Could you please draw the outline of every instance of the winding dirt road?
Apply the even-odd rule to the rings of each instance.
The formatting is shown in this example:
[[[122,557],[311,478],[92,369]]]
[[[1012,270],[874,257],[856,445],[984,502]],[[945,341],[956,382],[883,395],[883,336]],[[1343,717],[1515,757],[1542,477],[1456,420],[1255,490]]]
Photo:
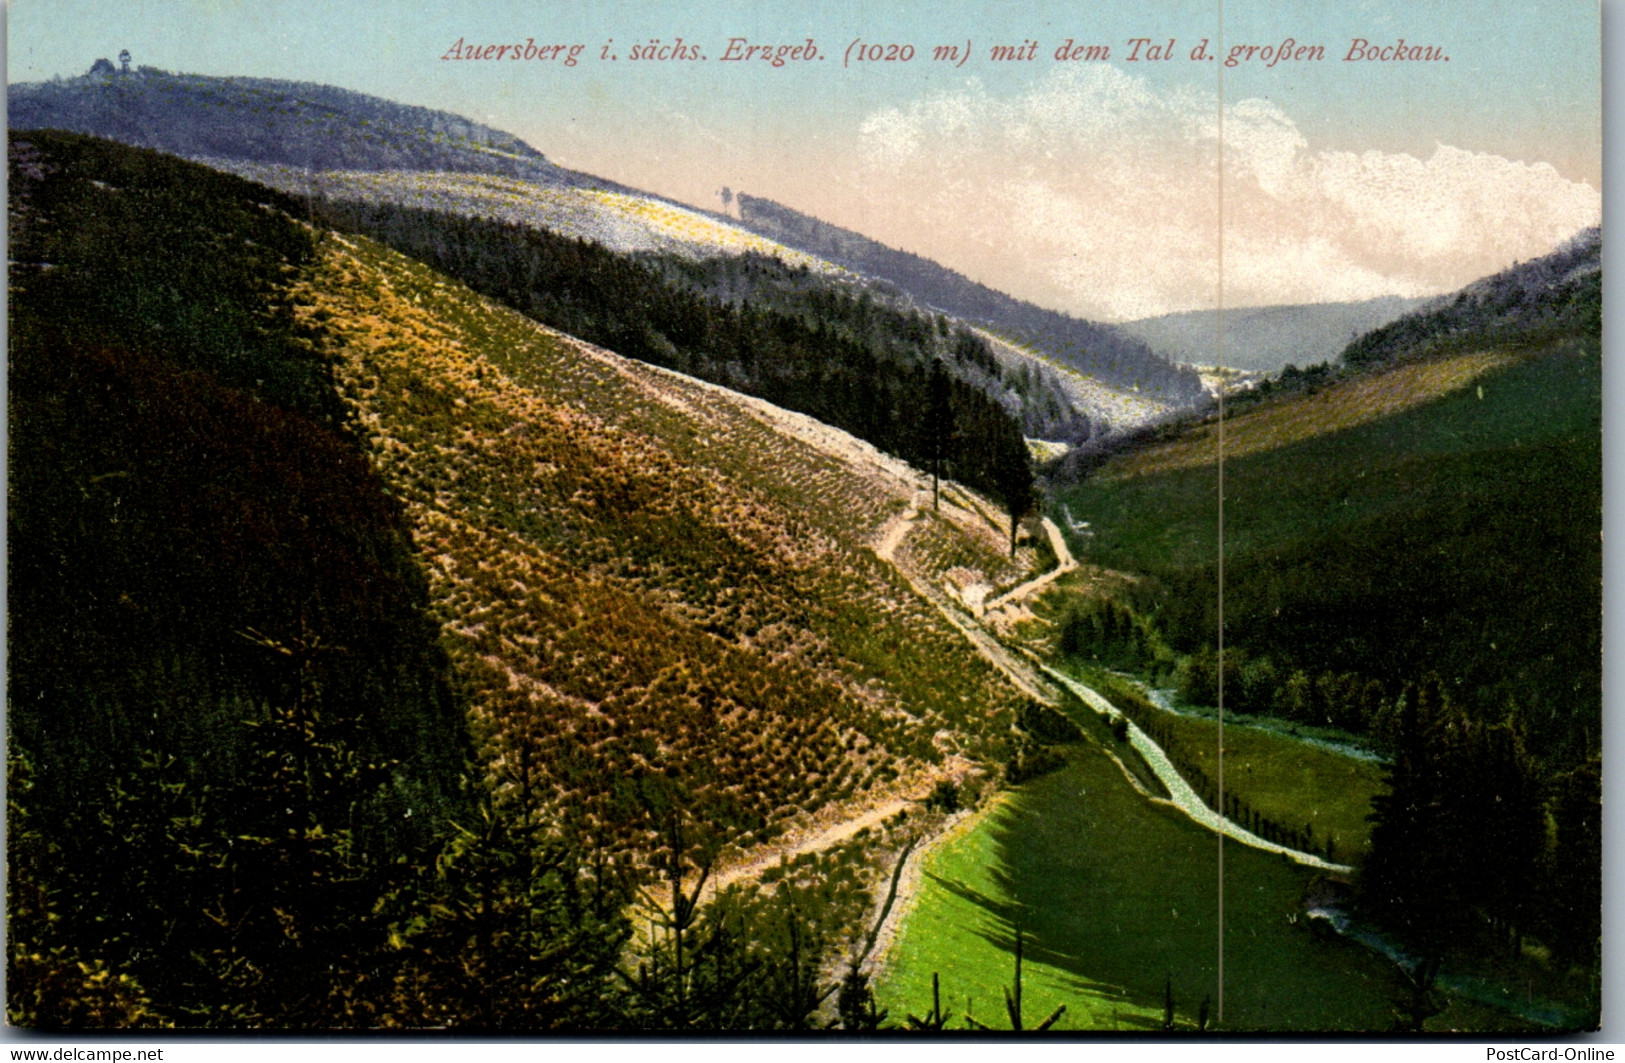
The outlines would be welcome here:
[[[917,594],[931,603],[972,645],[982,657],[1005,675],[1024,694],[1043,703],[1053,705],[1058,701],[1054,693],[1031,665],[1008,649],[970,615],[957,606],[951,597],[898,556],[904,539],[921,514],[924,495],[917,495],[909,507],[889,520],[882,528],[874,548],[878,557],[893,566]]]
[[[1326,871],[1349,873],[1353,868],[1266,840],[1209,808],[1179,773],[1161,747],[1099,693],[1035,659],[1031,661],[1012,651],[977,621],[980,615],[1028,599],[1079,566],[1058,527],[1046,517],[1041,520],[1058,562],[1053,569],[1018,586],[988,603],[975,617],[968,614],[950,596],[899,555],[906,540],[927,507],[924,491],[914,495],[908,507],[888,520],[877,533],[873,546],[876,556],[895,568],[915,592],[934,606],[972,645],[976,651],[1026,695],[1051,706],[1059,702],[1055,687],[1067,689],[1095,711],[1126,724],[1130,742],[1169,793],[1166,798],[1148,792],[1110,749],[1131,784],[1148,800],[1174,807],[1200,826],[1262,851],[1280,854],[1300,864]],[[707,894],[756,876],[781,859],[825,850],[919,802],[937,776],[933,775],[907,789],[919,796],[893,796],[846,817],[763,850],[746,862],[722,870],[708,883]],[[909,853],[899,883],[897,899],[878,931],[873,958],[883,956],[916,889],[924,857],[943,839],[972,828],[996,802],[979,812],[951,818]]]
[[[978,615],[1000,609],[1006,605],[1019,602],[1035,595],[1062,576],[1076,570],[1078,566],[1059,528],[1047,517],[1042,517],[1041,524],[1047,535],[1058,562],[1056,566],[1049,571],[1016,587],[991,601],[984,603]]]

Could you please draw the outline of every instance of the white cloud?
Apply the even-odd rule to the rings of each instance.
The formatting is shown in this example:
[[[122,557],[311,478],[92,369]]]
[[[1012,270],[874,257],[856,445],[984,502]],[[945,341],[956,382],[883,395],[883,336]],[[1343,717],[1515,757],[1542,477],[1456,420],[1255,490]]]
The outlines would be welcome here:
[[[1023,296],[1092,316],[1118,319],[1214,305],[1218,293],[1219,123],[1215,96],[1191,90],[1160,91],[1112,66],[1058,70],[1022,96],[1000,99],[977,82],[869,115],[860,132],[860,163],[842,179],[839,196],[856,198],[870,234],[934,257]],[[1439,146],[1428,159],[1383,152],[1314,152],[1290,115],[1268,100],[1248,99],[1227,103],[1223,116],[1225,302],[1235,306],[1445,292],[1520,259],[1537,256],[1600,216],[1601,195],[1589,185],[1566,180],[1551,167]]]

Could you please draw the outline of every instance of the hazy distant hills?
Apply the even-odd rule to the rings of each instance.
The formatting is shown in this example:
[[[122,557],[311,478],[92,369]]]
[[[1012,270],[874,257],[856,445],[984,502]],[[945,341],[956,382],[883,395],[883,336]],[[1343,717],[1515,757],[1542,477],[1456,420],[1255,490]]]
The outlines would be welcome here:
[[[1342,357],[1354,364],[1417,354],[1418,346],[1470,334],[1480,340],[1536,328],[1579,326],[1600,304],[1600,228],[1584,230],[1551,254],[1516,265],[1445,296],[1411,299],[1389,296],[1358,302],[1309,304],[1224,310],[1223,363],[1230,368],[1274,373],[1289,364],[1304,367]],[[1120,324],[1120,330],[1144,341],[1160,355],[1187,364],[1214,365],[1219,362],[1217,311],[1190,311]]]
[[[1353,339],[1425,304],[1427,300],[1387,296],[1359,302],[1307,304],[1229,309],[1223,311],[1224,333],[1222,356],[1225,367],[1272,373],[1291,363],[1301,367],[1335,358]],[[1142,319],[1119,325],[1121,330],[1146,342],[1156,353],[1185,364],[1219,365],[1218,311],[1200,310]]]
[[[221,158],[321,170],[386,170],[441,171],[505,175],[555,183],[572,183],[582,178],[550,163],[543,154],[511,135],[445,112],[394,103],[379,98],[320,84],[240,77],[224,78],[177,74],[146,68],[131,74],[90,75],[45,83],[8,85],[9,123],[12,129],[55,128],[91,134],[196,159]]]
[[[1142,340],[1111,326],[1075,318],[1013,298],[921,256],[889,247],[860,234],[828,223],[773,201],[740,193],[737,200],[743,225],[792,247],[872,277],[890,282],[919,302],[1012,338],[1107,384],[1184,404],[1199,401],[1204,395],[1198,375],[1159,356]]]

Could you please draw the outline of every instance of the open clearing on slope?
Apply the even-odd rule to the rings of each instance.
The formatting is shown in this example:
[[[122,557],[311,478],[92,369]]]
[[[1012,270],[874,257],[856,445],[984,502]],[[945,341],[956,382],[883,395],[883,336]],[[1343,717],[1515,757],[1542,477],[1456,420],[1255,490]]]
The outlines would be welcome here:
[[[222,167],[273,187],[298,194],[319,193],[335,198],[390,202],[425,209],[492,218],[593,241],[622,253],[665,252],[697,258],[720,254],[763,254],[822,274],[852,276],[849,271],[756,234],[712,214],[637,194],[599,189],[552,185],[512,177],[466,173],[411,171],[327,171],[314,174],[288,167],[226,162]]]
[[[628,845],[638,845],[643,805],[662,798],[634,788],[675,780],[687,808],[741,851],[813,827],[826,810],[900,799],[896,788],[956,755],[987,758],[1018,702],[1015,690],[871,547],[877,532],[918,490],[917,474],[868,446],[786,411],[579,343],[487,302],[420,266],[360,239],[333,238],[303,305],[338,336],[337,374],[375,463],[413,522],[447,649],[464,680],[483,753],[500,778],[528,757],[549,800]],[[970,559],[996,558],[997,532],[976,516],[954,511],[930,521]]]
[[[1140,394],[1136,391],[1111,387],[1067,364],[985,329],[975,328],[975,332],[988,343],[1001,362],[1010,366],[1032,361],[1052,372],[1074,403],[1091,417],[1115,431],[1124,431],[1157,421],[1176,411],[1178,407]]]
[[[1223,453],[1226,461],[1283,447],[1318,436],[1370,422],[1428,402],[1470,384],[1475,379],[1516,359],[1514,355],[1499,351],[1480,351],[1435,361],[1400,366],[1384,372],[1356,377],[1294,402],[1277,404],[1224,420]],[[1110,464],[1103,474],[1111,478],[1127,478],[1212,464],[1219,459],[1219,437],[1217,424],[1187,432],[1175,441],[1136,452]]]

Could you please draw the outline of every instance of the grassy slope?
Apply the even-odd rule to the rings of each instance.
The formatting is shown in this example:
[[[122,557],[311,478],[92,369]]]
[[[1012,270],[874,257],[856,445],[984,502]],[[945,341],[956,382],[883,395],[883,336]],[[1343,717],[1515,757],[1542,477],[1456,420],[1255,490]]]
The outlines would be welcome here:
[[[486,302],[420,266],[361,240],[328,240],[319,277],[305,294],[309,314],[337,333],[341,390],[356,410],[375,463],[405,506],[430,567],[432,598],[496,767],[511,774],[526,751],[539,754],[547,794],[584,814],[589,829],[630,840],[653,786],[676,786],[686,807],[735,842],[759,841],[799,814],[884,786],[953,752],[986,755],[1015,702],[1009,687],[871,551],[874,533],[911,495],[916,482],[861,444],[840,460],[795,438],[764,405],[584,346]],[[981,556],[996,557],[996,531],[968,529]],[[831,432],[796,420],[808,434]]]
[[[1226,639],[1256,652],[1284,652],[1310,668],[1352,669],[1396,681],[1435,667],[1487,704],[1512,693],[1546,718],[1596,715],[1600,560],[1600,364],[1594,340],[1552,342],[1424,406],[1225,462]],[[1215,468],[1205,464],[1135,477],[1114,475],[1114,468],[1062,495],[1077,519],[1092,521],[1095,535],[1075,545],[1085,560],[1158,576],[1173,592],[1162,617],[1176,640],[1191,648],[1214,631],[1213,563],[1217,541]],[[1208,445],[1193,437],[1192,453]],[[1340,389],[1370,387],[1357,380]]]
[[[1426,500],[1440,485],[1401,477],[1409,460],[1469,456],[1597,432],[1601,385],[1595,355],[1567,348],[1551,357],[1529,357],[1480,381],[1483,398],[1470,386],[1441,395],[1436,402],[1342,432],[1336,420],[1328,419],[1319,434],[1237,461],[1226,443],[1226,556],[1279,547],[1392,508],[1409,509]],[[1076,518],[1093,515],[1097,537],[1080,545],[1094,559],[1119,568],[1160,569],[1207,564],[1216,549],[1215,477],[1206,430],[1198,430],[1183,443],[1192,461],[1169,454],[1157,466],[1179,465],[1164,474],[1135,476],[1140,462],[1151,458],[1132,453],[1068,495]],[[1357,401],[1371,386],[1358,378],[1342,388]],[[1282,413],[1261,410],[1253,416],[1286,420]],[[1159,536],[1147,533],[1171,524],[1179,531]],[[1257,500],[1268,492],[1268,506]]]
[[[723,221],[714,215],[626,192],[548,184],[516,178],[481,174],[397,171],[331,171],[314,174],[293,168],[240,164],[234,168],[255,180],[292,192],[309,191],[335,198],[394,203],[451,213],[492,218],[594,241],[621,252],[670,252],[699,258],[712,255],[756,253],[780,258],[788,264],[827,274],[852,276],[845,270]]]
[[[1015,925],[1027,936],[1024,1011],[1031,1022],[1063,1002],[1068,1010],[1058,1029],[1145,1029],[1159,1025],[1165,980],[1172,979],[1181,1026],[1192,1026],[1203,995],[1212,995],[1217,973],[1217,839],[1172,809],[1149,803],[1131,789],[1116,766],[1091,749],[1072,750],[1069,767],[1012,791],[977,827],[928,854],[922,887],[878,982],[881,1002],[895,1014],[929,1008],[931,973],[937,971],[959,1029],[969,995],[979,1020],[1003,1027],[1002,986],[1010,983]],[[1230,1029],[1386,1029],[1391,988],[1387,967],[1370,952],[1340,940],[1320,940],[1290,921],[1313,874],[1272,856],[1230,844],[1225,849],[1224,1026]]]
[[[1229,462],[1377,420],[1426,403],[1460,389],[1482,375],[1507,365],[1514,357],[1506,351],[1480,351],[1431,362],[1402,365],[1386,373],[1355,378],[1342,385],[1307,395],[1298,401],[1273,405],[1225,420],[1223,441],[1225,461]],[[1185,433],[1169,443],[1127,455],[1111,469],[1109,475],[1129,478],[1178,469],[1212,465],[1217,459],[1219,439],[1216,422]]]
[[[1308,745],[1290,736],[1230,722],[1225,727],[1224,757],[1225,787],[1270,820],[1288,826],[1310,825],[1318,846],[1328,837],[1335,838],[1337,862],[1360,864],[1369,846],[1371,799],[1384,789],[1382,764]],[[1218,777],[1218,727],[1217,720],[1165,713],[1162,718],[1184,751],[1211,780]]]
[[[1381,764],[1307,746],[1289,737],[1243,726],[1228,725],[1225,730],[1224,762],[1226,791],[1235,793],[1267,818],[1289,825],[1311,824],[1317,845],[1329,836],[1335,839],[1337,862],[1360,863],[1369,845],[1371,798],[1384,789]],[[1210,778],[1217,778],[1217,724],[1204,719],[1170,715],[1170,725],[1184,738],[1187,751]]]

